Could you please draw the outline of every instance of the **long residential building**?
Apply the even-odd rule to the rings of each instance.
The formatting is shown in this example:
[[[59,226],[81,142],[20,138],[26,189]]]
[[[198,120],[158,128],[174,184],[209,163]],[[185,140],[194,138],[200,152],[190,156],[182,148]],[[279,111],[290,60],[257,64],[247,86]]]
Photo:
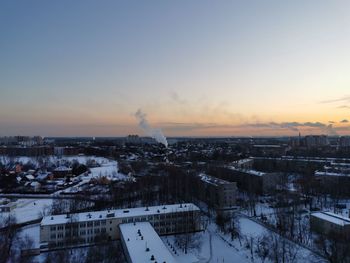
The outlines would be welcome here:
[[[157,262],[176,263],[177,261],[172,253],[169,249],[163,242],[150,223],[146,222],[139,222],[135,223],[119,224],[121,238],[121,242],[128,263],[134,263]]]
[[[327,235],[332,233],[342,235],[346,235],[344,236],[350,237],[350,218],[345,217],[331,212],[316,212],[311,214],[310,221],[310,226],[312,231],[325,234]]]
[[[119,225],[124,223],[145,222],[149,222],[154,228],[156,232],[160,235],[174,234],[198,231],[202,231],[202,226],[200,218],[200,209],[192,203],[178,204],[159,206],[131,208],[125,209],[109,210],[79,213],[75,214],[66,214],[47,216],[42,219],[40,229],[40,242],[42,248],[62,247],[63,246],[94,243],[107,240],[115,240],[120,239],[120,232]]]
[[[249,192],[253,192],[259,194],[263,194],[272,191],[276,190],[276,187],[281,175],[280,173],[270,173],[258,171],[257,170],[237,168],[232,166],[233,167],[228,167],[229,171],[230,180],[237,182],[238,186],[239,187]]]

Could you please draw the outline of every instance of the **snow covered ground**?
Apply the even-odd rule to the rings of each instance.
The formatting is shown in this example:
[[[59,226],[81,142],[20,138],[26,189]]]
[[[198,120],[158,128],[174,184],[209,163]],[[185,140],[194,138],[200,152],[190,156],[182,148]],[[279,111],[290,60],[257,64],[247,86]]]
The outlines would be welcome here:
[[[27,236],[30,237],[33,242],[33,248],[39,248],[40,246],[40,224],[36,224],[27,226],[21,228],[19,233],[19,237],[23,239],[24,238]]]
[[[16,222],[18,223],[22,223],[38,219],[42,217],[42,213],[45,212],[49,211],[52,205],[52,199],[17,199],[19,200],[15,201],[16,207],[10,212],[0,214],[4,217],[9,216],[7,215],[12,215],[16,217]]]
[[[252,262],[259,263],[264,261],[255,254],[252,258],[250,249],[246,247],[246,240],[251,240],[251,237],[255,243],[258,238],[269,232],[269,230],[257,223],[245,217],[239,218],[241,238],[241,244],[238,239],[231,240],[230,234],[226,235],[219,231],[214,223],[209,224],[207,230],[201,233],[195,234],[195,248],[190,248],[186,255],[176,244],[176,236],[162,237],[163,241],[172,252],[172,247],[176,247],[176,254],[172,253],[178,261],[182,263],[192,262],[196,262],[200,263],[205,262],[211,263],[220,262],[236,262],[245,263]],[[297,246],[296,262],[300,263],[321,262],[325,262],[320,258],[311,252],[303,247]],[[266,263],[271,261],[265,260]]]
[[[201,232],[194,234],[192,244],[186,253],[176,244],[177,236],[165,236],[161,237],[165,245],[179,263],[205,263],[228,262],[251,263],[259,263],[264,262],[256,254],[253,259],[251,256],[250,249],[246,247],[244,239],[250,240],[250,236],[255,240],[267,232],[268,230],[259,224],[245,217],[239,218],[241,237],[241,244],[238,239],[231,240],[230,236],[224,234],[219,231],[214,223],[210,223],[206,231]],[[39,243],[40,225],[38,224],[27,226],[22,228],[19,236],[23,238],[27,235],[33,239],[35,248],[39,248]],[[302,247],[298,247],[297,251],[297,263],[324,262],[322,259],[316,256],[309,251]],[[46,257],[36,257],[36,259],[43,259]],[[173,246],[176,250],[176,254],[172,248]],[[265,262],[272,262],[267,260]]]

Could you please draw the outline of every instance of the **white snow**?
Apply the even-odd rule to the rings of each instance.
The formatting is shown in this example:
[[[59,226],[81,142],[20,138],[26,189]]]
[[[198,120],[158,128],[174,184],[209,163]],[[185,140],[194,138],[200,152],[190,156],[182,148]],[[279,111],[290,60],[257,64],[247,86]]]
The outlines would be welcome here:
[[[7,213],[3,213],[4,217],[5,216],[9,214],[14,215],[16,218],[16,222],[19,223],[23,223],[29,221],[35,220],[41,218],[43,212],[48,210],[52,205],[52,199],[19,199],[15,202],[16,206],[12,211]]]
[[[331,222],[338,225],[342,226],[346,225],[350,225],[350,219],[340,215],[332,213],[333,212],[314,212],[316,213],[312,213],[311,215],[320,219],[322,219],[326,221]]]
[[[113,218],[123,218],[141,216],[145,216],[159,214],[163,214],[175,212],[194,211],[199,210],[199,208],[193,204],[188,203],[186,204],[177,204],[161,206],[143,207],[122,209],[97,211],[80,213],[74,215],[77,222],[84,221],[89,221],[106,219]],[[65,213],[60,215],[47,216],[43,218],[41,223],[42,225],[63,224],[67,223],[70,220]]]
[[[122,238],[124,240],[124,244],[133,263],[143,263],[150,262],[153,255],[154,261],[158,262],[162,262],[173,263],[177,262],[173,256],[164,244],[159,236],[149,222],[136,222],[138,223],[121,224],[119,226]]]

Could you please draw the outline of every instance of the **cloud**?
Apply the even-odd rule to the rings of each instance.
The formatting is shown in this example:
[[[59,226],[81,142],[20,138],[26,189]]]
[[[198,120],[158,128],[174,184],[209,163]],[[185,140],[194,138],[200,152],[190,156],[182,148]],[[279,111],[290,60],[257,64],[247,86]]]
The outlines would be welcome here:
[[[350,109],[350,96],[344,96],[344,97],[328,100],[321,101],[320,103],[325,104],[342,104],[336,107],[336,108],[339,109]]]
[[[236,131],[241,130],[243,131],[248,130],[253,130],[260,131],[258,130],[278,131],[289,130],[294,132],[298,132],[304,128],[312,128],[311,133],[316,131],[313,129],[318,129],[320,133],[329,135],[331,136],[338,135],[338,131],[345,131],[344,127],[334,127],[333,124],[327,124],[319,122],[306,122],[302,123],[298,122],[260,122],[254,123],[232,124],[206,123],[186,123],[167,122],[163,123],[159,123],[163,128],[173,132],[188,132],[208,130],[215,130],[220,129]]]
[[[325,104],[329,103],[344,102],[349,102],[350,104],[350,96],[345,96],[343,97],[334,99],[321,101],[320,103],[324,103]]]
[[[340,123],[346,123],[350,122],[346,119],[342,119],[344,120],[340,121]]]
[[[341,105],[336,108],[340,109],[350,109],[350,106],[346,105]]]
[[[173,91],[170,94],[170,98],[175,102],[182,105],[187,104],[187,101],[179,96],[177,92]]]
[[[328,123],[335,124],[337,122],[332,121],[328,121]]]

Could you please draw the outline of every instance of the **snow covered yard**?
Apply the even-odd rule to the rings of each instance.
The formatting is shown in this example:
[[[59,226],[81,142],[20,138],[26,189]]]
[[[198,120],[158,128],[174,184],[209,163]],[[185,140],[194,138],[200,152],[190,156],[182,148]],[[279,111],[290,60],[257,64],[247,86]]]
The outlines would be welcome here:
[[[5,217],[9,215],[12,215],[16,217],[16,222],[19,223],[23,223],[25,222],[34,220],[39,219],[42,217],[43,212],[48,212],[52,205],[52,199],[17,199],[19,200],[15,201],[16,207],[10,212],[2,213],[2,216]]]
[[[198,262],[199,263],[206,262],[210,263],[221,262],[235,262],[246,263],[251,262],[245,251],[241,251],[237,248],[224,241],[217,233],[214,229],[216,228],[214,224],[209,226],[208,230],[203,232],[194,234],[193,238],[195,243],[194,247],[189,248],[187,253],[176,244],[176,236],[172,236],[162,237],[163,241],[179,263],[194,263]],[[176,255],[174,252],[171,247],[174,247],[176,251]]]
[[[238,218],[241,237],[232,240],[230,234],[225,234],[219,231],[215,223],[210,223],[206,231],[199,233],[193,234],[189,247],[186,254],[184,247],[177,242],[177,236],[172,236],[162,237],[163,241],[179,262],[184,263],[194,262],[202,263],[206,262],[210,263],[221,262],[234,262],[245,263],[252,262],[256,263],[267,262],[273,262],[266,258],[265,261],[256,254],[256,246],[259,238],[261,238],[265,235],[273,235],[277,238],[277,234],[270,231],[263,226],[245,217]],[[320,262],[325,262],[324,260],[303,247],[296,245],[295,249],[293,250],[295,259],[293,262],[301,263]],[[252,245],[252,249],[250,249],[250,245]]]

